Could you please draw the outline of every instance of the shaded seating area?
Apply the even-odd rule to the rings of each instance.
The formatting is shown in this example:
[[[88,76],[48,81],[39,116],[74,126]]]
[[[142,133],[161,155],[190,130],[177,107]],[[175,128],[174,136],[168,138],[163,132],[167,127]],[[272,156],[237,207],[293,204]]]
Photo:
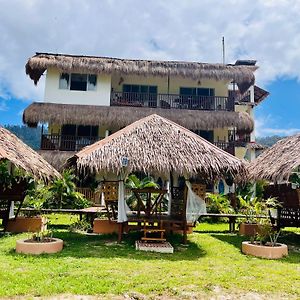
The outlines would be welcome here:
[[[29,174],[36,180],[41,180],[46,182],[56,177],[60,177],[60,174],[47,162],[37,153],[19,139],[13,134],[4,128],[0,127],[0,161],[5,163],[4,170],[5,168],[5,174],[0,179],[0,216],[5,231],[7,223],[11,218],[13,220],[17,218],[21,207],[23,203],[28,184],[27,180],[21,177],[17,180],[12,180],[11,174],[13,174],[15,169],[18,168],[24,171],[24,175]],[[16,212],[14,209],[15,204],[18,204]]]
[[[247,168],[249,172],[249,180],[256,180],[263,179],[268,181],[271,183],[265,188],[264,197],[266,198],[275,196],[282,206],[277,208],[277,218],[271,217],[271,221],[277,228],[288,227],[300,227],[300,190],[296,183],[295,187],[291,184],[292,174],[299,178],[298,168],[300,165],[300,133],[281,140],[271,147],[267,149],[252,162],[251,162]]]
[[[119,242],[122,238],[123,234],[129,230],[137,230],[145,232],[144,238],[148,238],[149,228],[155,226],[156,234],[164,231],[180,231],[183,235],[183,240],[186,241],[188,225],[193,224],[206,210],[203,193],[206,189],[201,186],[193,187],[189,181],[193,176],[200,177],[203,182],[211,182],[219,178],[245,176],[246,172],[244,163],[237,158],[227,153],[185,128],[169,120],[154,114],[139,120],[98,142],[80,151],[68,160],[68,166],[75,166],[77,170],[82,171],[89,175],[93,175],[105,182],[109,178],[116,182],[115,189],[112,190],[114,205],[117,201],[117,219],[119,230]],[[139,172],[163,179],[165,186],[155,189],[138,189],[132,190],[138,201],[137,211],[129,211],[125,196],[124,182],[130,173]],[[184,185],[180,188],[176,182],[180,176],[184,179]],[[168,209],[162,209],[163,199],[167,199]],[[165,239],[159,233],[159,239]],[[107,186],[102,190],[107,193]]]

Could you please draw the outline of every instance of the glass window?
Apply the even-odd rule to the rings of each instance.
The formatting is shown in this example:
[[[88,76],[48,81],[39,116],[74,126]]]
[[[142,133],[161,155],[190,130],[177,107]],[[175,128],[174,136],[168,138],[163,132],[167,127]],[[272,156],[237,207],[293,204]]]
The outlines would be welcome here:
[[[69,83],[70,75],[67,73],[62,73],[61,75],[60,73],[59,85],[59,89],[69,89]]]
[[[70,90],[86,91],[87,89],[87,74],[72,73],[71,75],[71,79]]]
[[[74,73],[70,74],[66,73],[62,73],[60,76],[59,83],[59,88],[62,89],[67,89],[81,91],[94,91],[96,90],[97,80],[97,75],[91,74],[84,74]]]
[[[97,80],[97,76],[92,74],[89,74],[88,77],[88,85],[87,89],[90,91],[92,91],[96,90]]]

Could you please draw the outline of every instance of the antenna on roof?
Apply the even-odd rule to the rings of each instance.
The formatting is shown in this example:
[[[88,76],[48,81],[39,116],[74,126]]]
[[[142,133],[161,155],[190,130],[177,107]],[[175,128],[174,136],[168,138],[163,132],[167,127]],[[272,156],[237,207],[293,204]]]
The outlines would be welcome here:
[[[222,40],[222,49],[223,63],[225,66],[225,39],[223,35]]]

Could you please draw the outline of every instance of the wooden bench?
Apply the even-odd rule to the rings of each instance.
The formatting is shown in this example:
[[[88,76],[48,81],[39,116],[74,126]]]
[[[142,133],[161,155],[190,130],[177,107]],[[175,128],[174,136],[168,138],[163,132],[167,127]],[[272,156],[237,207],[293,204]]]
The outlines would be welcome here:
[[[300,227],[300,207],[296,208],[297,207],[285,207],[281,208],[278,208],[277,213],[277,218],[275,218],[270,215],[270,217],[272,225],[276,226],[277,228],[278,229],[286,227]]]
[[[198,218],[209,217],[224,218],[228,218],[229,222],[229,231],[234,233],[236,225],[236,220],[239,218],[245,218],[249,217],[260,218],[264,218],[266,219],[270,217],[261,215],[256,216],[252,216],[241,214],[224,214],[206,213],[208,214],[203,214]]]

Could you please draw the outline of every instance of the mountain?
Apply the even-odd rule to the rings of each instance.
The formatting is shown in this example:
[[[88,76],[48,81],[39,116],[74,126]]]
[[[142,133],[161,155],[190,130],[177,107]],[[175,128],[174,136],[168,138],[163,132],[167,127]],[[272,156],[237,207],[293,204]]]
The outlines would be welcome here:
[[[22,125],[7,125],[3,126],[10,131],[18,137],[25,143],[35,150],[39,150],[40,149],[41,135],[41,127],[34,128],[30,128],[26,126]]]
[[[268,136],[264,137],[256,138],[256,142],[263,145],[263,146],[270,147],[276,143],[278,141],[284,138],[283,136],[274,135],[272,136]]]

